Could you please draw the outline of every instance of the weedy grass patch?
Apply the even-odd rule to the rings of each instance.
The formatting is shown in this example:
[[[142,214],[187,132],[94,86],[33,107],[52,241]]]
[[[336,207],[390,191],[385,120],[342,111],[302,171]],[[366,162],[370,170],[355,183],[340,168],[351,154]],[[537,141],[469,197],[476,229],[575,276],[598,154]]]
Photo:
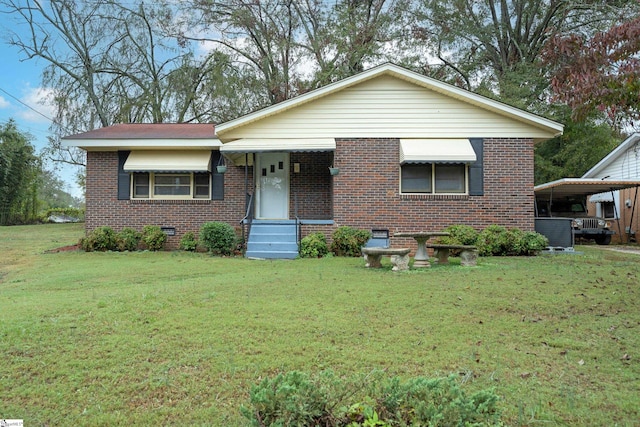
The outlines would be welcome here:
[[[0,403],[0,418],[20,418],[30,425],[170,424],[205,425],[246,425],[239,408],[248,402],[251,387],[269,377],[295,370],[313,374],[328,370],[344,377],[382,370],[392,377],[447,377],[453,373],[468,394],[491,387],[500,397],[498,404],[505,425],[637,425],[640,366],[639,256],[584,246],[581,254],[480,258],[477,268],[454,265],[397,273],[390,268],[365,269],[362,258],[333,258],[263,261],[188,252],[46,252],[78,241],[84,231],[79,223],[20,227],[0,227],[0,382],[4,391]]]

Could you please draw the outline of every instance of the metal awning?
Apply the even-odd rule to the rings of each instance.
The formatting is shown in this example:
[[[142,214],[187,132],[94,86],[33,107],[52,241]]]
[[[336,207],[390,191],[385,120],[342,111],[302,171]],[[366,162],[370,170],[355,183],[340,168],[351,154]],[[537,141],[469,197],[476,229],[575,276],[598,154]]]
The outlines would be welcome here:
[[[205,172],[211,170],[211,150],[183,150],[179,151],[175,150],[141,150],[139,151],[132,151],[125,162],[123,169],[129,172]]]
[[[553,196],[554,198],[576,196],[584,196],[640,186],[640,180],[600,180],[585,178],[566,178],[539,185],[534,187],[535,196],[544,196],[549,197]]]
[[[476,155],[470,142],[468,139],[400,139],[400,164],[411,163],[471,163],[476,161]]]
[[[614,195],[612,191],[608,191],[610,192],[602,193],[598,193],[590,196],[589,198],[589,202],[594,203],[610,202],[614,202]],[[613,190],[617,192],[619,190]]]
[[[336,148],[336,143],[334,138],[300,139],[260,139],[246,138],[224,143],[220,149],[222,154],[243,153],[276,152],[311,152],[334,151]]]

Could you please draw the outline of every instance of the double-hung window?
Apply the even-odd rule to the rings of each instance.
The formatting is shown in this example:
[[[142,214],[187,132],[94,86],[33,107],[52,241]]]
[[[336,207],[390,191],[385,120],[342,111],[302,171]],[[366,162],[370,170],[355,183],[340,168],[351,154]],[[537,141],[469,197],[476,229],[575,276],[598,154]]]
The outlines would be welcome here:
[[[404,194],[468,194],[468,169],[468,164],[476,161],[476,154],[468,139],[402,139],[400,143],[400,192]]]
[[[401,166],[401,193],[407,193],[438,194],[463,194],[467,193],[467,166],[463,164],[420,163],[422,164],[406,164]]]
[[[206,199],[210,198],[210,173],[167,173],[151,172],[149,173],[134,173],[132,182],[133,188],[133,198],[168,199]]]

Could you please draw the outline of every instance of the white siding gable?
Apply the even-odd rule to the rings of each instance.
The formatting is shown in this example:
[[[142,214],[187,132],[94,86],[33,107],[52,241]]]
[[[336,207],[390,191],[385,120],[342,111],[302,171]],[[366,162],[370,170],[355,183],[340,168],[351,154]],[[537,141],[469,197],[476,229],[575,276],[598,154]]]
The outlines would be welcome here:
[[[546,128],[539,127],[462,100],[452,97],[387,74],[373,78],[294,107],[220,133],[220,140],[227,141],[242,138],[321,138],[327,137],[343,138],[425,138],[449,138],[494,137],[546,139],[555,136]]]
[[[584,175],[584,178],[606,179],[609,180],[624,180],[628,179],[635,180],[640,180],[640,134],[635,134],[624,141],[606,157]]]

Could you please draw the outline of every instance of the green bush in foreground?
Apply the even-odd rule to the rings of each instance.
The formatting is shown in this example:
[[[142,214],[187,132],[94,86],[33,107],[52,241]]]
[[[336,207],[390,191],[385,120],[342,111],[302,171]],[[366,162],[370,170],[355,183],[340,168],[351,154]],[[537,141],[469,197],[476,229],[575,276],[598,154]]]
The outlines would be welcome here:
[[[162,230],[160,226],[151,225],[147,225],[143,227],[141,240],[149,251],[158,251],[163,249],[167,238],[166,234]]]
[[[116,234],[116,238],[118,250],[123,251],[134,251],[138,249],[138,245],[141,238],[141,234],[137,231],[131,228],[126,227]]]
[[[183,235],[180,241],[179,247],[181,250],[194,252],[197,248],[198,242],[194,232],[190,231]]]
[[[318,425],[335,427],[344,426],[354,427],[359,426],[486,426],[500,424],[500,414],[497,408],[498,396],[491,390],[483,390],[467,396],[454,376],[432,379],[420,377],[403,382],[398,378],[385,378],[382,372],[375,372],[365,378],[357,377],[345,379],[338,377],[329,370],[313,376],[295,370],[265,379],[259,384],[252,387],[250,393],[250,405],[241,407],[242,415],[249,420],[252,426],[305,426]]]
[[[359,229],[347,226],[341,226],[334,231],[332,235],[332,241],[331,250],[336,256],[357,257],[361,256],[361,249],[371,237],[371,231]]]
[[[83,250],[88,252],[118,250],[117,236],[113,229],[107,226],[102,226],[94,229],[83,238],[80,241],[80,245]]]
[[[316,232],[308,235],[301,240],[300,247],[300,256],[304,258],[320,258],[328,254],[328,248],[325,236],[321,232]]]
[[[223,255],[231,255],[234,251],[238,242],[238,238],[232,226],[224,222],[208,222],[203,224],[200,230],[200,242],[206,249],[214,254]]]

